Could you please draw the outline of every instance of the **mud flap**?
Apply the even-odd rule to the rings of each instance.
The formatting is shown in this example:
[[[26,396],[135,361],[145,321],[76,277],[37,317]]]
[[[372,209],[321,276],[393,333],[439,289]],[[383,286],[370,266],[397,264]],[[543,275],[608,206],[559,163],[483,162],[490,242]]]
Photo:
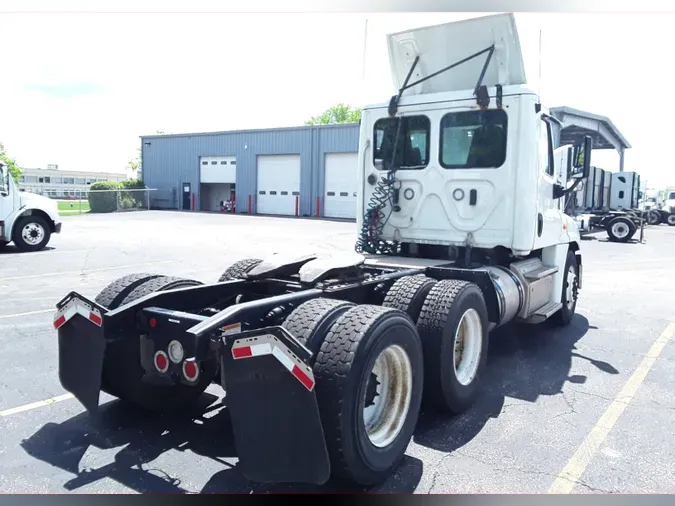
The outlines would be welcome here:
[[[98,411],[104,353],[106,347],[101,312],[93,303],[86,302],[78,296],[74,296],[64,304],[60,302],[54,320],[54,325],[58,332],[59,380],[64,389],[73,394],[92,415],[96,415]]]
[[[229,411],[234,434],[234,441],[243,475],[249,480],[264,483],[301,483],[324,484],[330,478],[330,464],[316,398],[312,370],[305,362],[309,352],[300,346],[286,330],[280,327],[271,327],[223,338],[221,368],[227,387],[225,401]]]

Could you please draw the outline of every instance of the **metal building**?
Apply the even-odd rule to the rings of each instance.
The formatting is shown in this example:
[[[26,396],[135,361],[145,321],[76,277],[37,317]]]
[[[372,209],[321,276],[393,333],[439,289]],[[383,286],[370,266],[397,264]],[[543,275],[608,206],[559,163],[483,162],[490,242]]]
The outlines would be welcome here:
[[[147,187],[157,189],[151,192],[151,204],[152,208],[213,211],[228,211],[232,202],[237,213],[355,218],[357,185],[356,181],[359,123],[240,131],[142,136],[142,177]]]

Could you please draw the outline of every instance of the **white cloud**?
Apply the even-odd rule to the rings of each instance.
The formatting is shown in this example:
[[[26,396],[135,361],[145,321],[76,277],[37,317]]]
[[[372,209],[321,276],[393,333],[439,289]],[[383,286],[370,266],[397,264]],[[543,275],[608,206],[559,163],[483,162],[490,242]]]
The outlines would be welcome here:
[[[10,14],[0,15],[4,41],[2,59],[0,140],[21,165],[34,167],[56,162],[63,168],[121,171],[139,146],[138,136],[158,130],[184,132],[297,125],[340,100],[356,105],[387,100],[393,92],[384,37],[388,32],[482,15],[475,13],[397,13],[368,15],[366,82],[362,82],[364,14]],[[634,146],[627,152],[625,170],[636,170],[655,184],[675,184],[663,152],[670,139],[672,105],[661,95],[669,89],[672,73],[665,59],[672,33],[670,16],[653,14],[517,14],[517,20],[529,83],[537,89],[539,28],[543,30],[541,91],[549,106],[565,105],[609,116]],[[618,155],[610,152],[594,155],[594,162],[611,170],[618,170]],[[68,97],[78,89],[90,92]]]

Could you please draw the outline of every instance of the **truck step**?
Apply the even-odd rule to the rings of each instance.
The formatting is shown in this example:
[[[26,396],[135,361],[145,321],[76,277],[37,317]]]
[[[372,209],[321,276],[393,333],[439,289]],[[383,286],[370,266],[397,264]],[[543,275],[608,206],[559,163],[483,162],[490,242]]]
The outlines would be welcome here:
[[[554,274],[559,270],[557,266],[549,266],[543,265],[543,266],[535,270],[525,273],[525,278],[529,281],[535,281]]]
[[[563,304],[560,302],[549,302],[540,308],[534,311],[526,321],[528,323],[538,324],[543,322],[549,318],[559,310],[561,309]]]

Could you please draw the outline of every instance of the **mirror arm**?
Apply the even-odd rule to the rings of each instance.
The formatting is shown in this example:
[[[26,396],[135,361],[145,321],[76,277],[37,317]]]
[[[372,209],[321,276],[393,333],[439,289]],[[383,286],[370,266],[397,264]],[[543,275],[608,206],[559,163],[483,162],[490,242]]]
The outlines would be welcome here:
[[[581,182],[583,178],[577,178],[574,182],[570,187],[566,188],[559,184],[553,184],[553,198],[556,199],[560,198],[574,191],[574,190]]]

